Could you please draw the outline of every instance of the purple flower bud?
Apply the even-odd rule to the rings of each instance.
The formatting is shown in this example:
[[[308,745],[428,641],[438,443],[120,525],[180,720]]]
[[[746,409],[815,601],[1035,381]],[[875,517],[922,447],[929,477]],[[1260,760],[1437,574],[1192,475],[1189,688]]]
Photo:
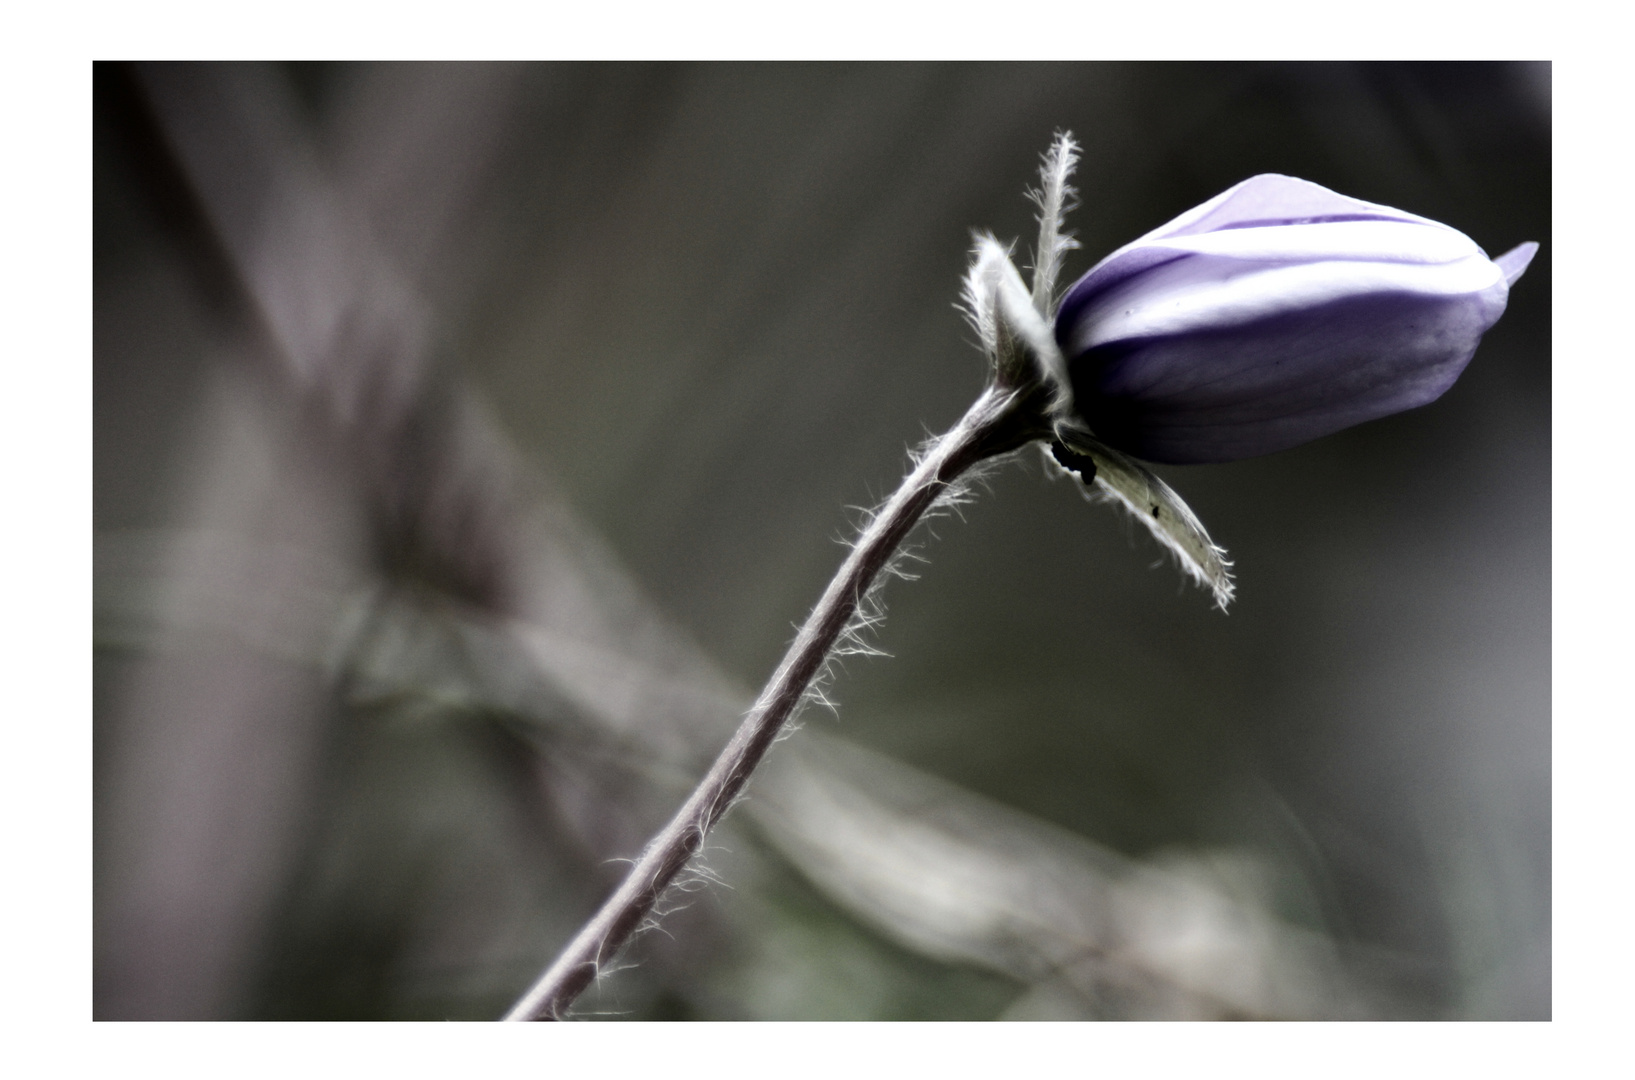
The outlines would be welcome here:
[[[1219,462],[1274,452],[1376,418],[1429,403],[1450,388],[1473,355],[1481,336],[1505,310],[1510,285],[1520,277],[1539,245],[1525,243],[1494,262],[1464,234],[1428,219],[1340,195],[1308,181],[1268,173],[1251,178],[1108,256],[1067,290],[1056,317],[1055,334],[1067,363],[1078,412],[1099,439],[1138,458],[1171,463]]]

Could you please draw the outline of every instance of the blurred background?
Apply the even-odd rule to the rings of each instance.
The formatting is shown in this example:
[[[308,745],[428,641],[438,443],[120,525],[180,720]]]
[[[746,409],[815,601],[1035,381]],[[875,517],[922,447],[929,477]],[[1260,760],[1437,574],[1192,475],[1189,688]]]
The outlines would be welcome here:
[[[984,363],[954,306],[973,227],[1030,243],[1037,160],[1059,128],[1084,144],[1069,281],[1110,250],[1254,173],[1285,172],[1454,225],[1494,255],[1532,239],[1543,248],[1461,381],[1438,403],[1260,460],[1162,471],[1235,559],[1240,598],[1224,616],[1136,529],[1022,455],[964,513],[924,529],[920,580],[890,585],[879,659],[854,658],[771,757],[651,931],[580,1000],[579,1016],[612,1019],[1545,1018],[1551,1016],[1550,557],[1551,72],[1548,65],[974,64],[98,65],[94,107],[95,1015],[99,1018],[497,1018],[555,955],[713,758],[835,568],[862,508],[892,489],[912,445],[952,424],[983,385]]]

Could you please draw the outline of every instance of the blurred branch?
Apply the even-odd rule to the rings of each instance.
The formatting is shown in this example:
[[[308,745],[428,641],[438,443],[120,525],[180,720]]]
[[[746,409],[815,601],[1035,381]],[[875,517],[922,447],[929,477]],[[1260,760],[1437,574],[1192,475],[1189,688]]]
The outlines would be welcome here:
[[[810,728],[768,761],[743,809],[771,842],[831,898],[892,939],[922,955],[997,972],[1035,988],[1015,1006],[1019,1015],[1042,1011],[1073,1016],[1327,1018],[1370,1014],[1325,937],[1279,921],[1245,878],[1243,858],[1172,857],[1160,863],[1133,862],[1078,836]],[[277,605],[245,610],[228,590],[200,594],[215,602],[157,609],[142,602],[160,548],[149,536],[104,536],[98,544],[98,642],[151,646],[162,625],[202,637],[234,634],[339,674],[341,660],[354,694],[382,698],[414,695],[430,707],[513,716],[540,733],[559,773],[573,761],[610,760],[662,793],[684,791],[690,782],[690,755],[666,733],[741,713],[746,699],[706,662],[688,671],[659,666],[640,650],[601,647],[523,620],[495,620],[474,610],[378,596],[358,581],[333,594],[308,588]],[[252,567],[293,554],[199,535],[178,542],[205,564],[213,547]],[[311,575],[342,587],[345,576],[320,571]],[[338,652],[323,642],[349,642]]]
[[[807,732],[799,749],[772,762],[750,810],[783,852],[825,891],[890,937],[925,955],[1005,973],[1042,993],[1073,999],[1075,1016],[1284,1019],[1358,1016],[1366,1012],[1324,937],[1277,921],[1254,888],[1225,888],[1241,856],[1224,861],[1178,854],[1161,863],[1140,863],[855,745]]]
[[[384,198],[392,189],[357,181],[350,192],[330,178],[280,71],[255,65],[152,65],[133,69],[160,147],[144,146],[148,168],[174,166],[190,196],[181,200],[222,257],[203,269],[238,290],[253,318],[217,355],[265,362],[258,372],[223,363],[194,453],[182,515],[205,534],[282,540],[297,556],[255,566],[242,552],[182,546],[167,551],[156,596],[178,616],[230,596],[247,626],[281,626],[266,607],[301,608],[313,566],[357,580],[381,562],[440,580],[449,591],[500,606],[511,596],[507,473],[473,434],[469,408],[430,376],[434,336],[427,305],[376,236],[371,218],[434,223],[450,213],[463,185],[421,183],[411,215],[395,214]],[[310,625],[275,640],[214,639],[206,649],[172,648],[141,659],[131,670],[104,776],[107,863],[99,874],[98,1016],[230,1016],[243,1007],[258,934],[295,851],[329,718],[328,682],[277,657],[305,639]],[[504,85],[483,90],[479,72],[464,94],[446,99],[444,120],[425,131],[406,121],[363,142],[387,159],[418,143],[416,180],[429,182],[440,160],[455,174],[481,168]],[[371,69],[369,78],[398,78],[390,69]]]

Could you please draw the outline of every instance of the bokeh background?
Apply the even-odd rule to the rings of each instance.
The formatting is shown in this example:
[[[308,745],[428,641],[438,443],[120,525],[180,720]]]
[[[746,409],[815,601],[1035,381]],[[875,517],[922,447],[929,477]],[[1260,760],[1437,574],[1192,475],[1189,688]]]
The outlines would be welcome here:
[[[645,933],[579,1004],[586,1019],[1550,1017],[1550,67],[1546,64],[1096,64],[97,65],[95,69],[95,1015],[99,1018],[492,1018],[503,1012],[592,910],[719,748],[839,561],[859,512],[896,484],[910,446],[953,423],[983,384],[983,362],[953,305],[974,227],[1028,243],[1037,159],[1060,128],[1085,145],[1069,280],[1113,248],[1255,172],[1285,172],[1454,225],[1495,255],[1526,239],[1544,246],[1462,380],[1437,404],[1258,460],[1162,471],[1235,558],[1240,599],[1222,616],[1143,533],[1022,455],[964,513],[925,530],[919,580],[890,585],[879,659],[854,658],[758,775],[656,932]]]

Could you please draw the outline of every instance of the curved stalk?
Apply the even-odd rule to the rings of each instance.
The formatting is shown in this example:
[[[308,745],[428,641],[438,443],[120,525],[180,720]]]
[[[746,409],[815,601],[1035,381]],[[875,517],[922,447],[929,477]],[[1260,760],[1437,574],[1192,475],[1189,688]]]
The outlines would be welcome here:
[[[557,1020],[652,914],[661,894],[699,850],[709,829],[724,815],[824,667],[862,601],[921,517],[963,474],[981,462],[1049,436],[1038,394],[988,387],[953,429],[934,442],[865,528],[736,733],[682,807],[648,845],[623,882],[507,1015],[505,1020]]]

